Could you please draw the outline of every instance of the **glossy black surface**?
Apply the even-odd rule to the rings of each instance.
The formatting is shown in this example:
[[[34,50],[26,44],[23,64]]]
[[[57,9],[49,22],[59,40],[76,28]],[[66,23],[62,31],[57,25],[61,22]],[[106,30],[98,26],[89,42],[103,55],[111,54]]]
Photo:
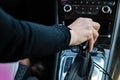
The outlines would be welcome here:
[[[111,50],[110,55],[111,53],[108,65],[108,69],[107,69],[110,75],[113,79],[114,80],[119,80],[120,78],[120,67],[119,69],[120,65],[120,14],[119,16],[120,12],[120,0],[118,0],[117,13],[116,14],[115,25],[113,26],[115,26],[112,40],[111,45]],[[108,79],[107,77],[106,79]]]

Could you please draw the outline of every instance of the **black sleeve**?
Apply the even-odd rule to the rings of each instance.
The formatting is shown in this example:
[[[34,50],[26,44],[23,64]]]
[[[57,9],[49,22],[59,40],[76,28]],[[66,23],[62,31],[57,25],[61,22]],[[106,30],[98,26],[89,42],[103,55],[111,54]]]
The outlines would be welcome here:
[[[2,62],[11,61],[15,61],[24,58],[28,57],[28,58],[44,56],[53,54],[60,50],[65,49],[69,46],[70,38],[70,33],[68,28],[64,26],[60,26],[56,25],[50,26],[41,25],[36,23],[25,21],[21,21],[17,19],[16,19],[11,16],[7,14],[1,9],[0,10],[0,61]]]

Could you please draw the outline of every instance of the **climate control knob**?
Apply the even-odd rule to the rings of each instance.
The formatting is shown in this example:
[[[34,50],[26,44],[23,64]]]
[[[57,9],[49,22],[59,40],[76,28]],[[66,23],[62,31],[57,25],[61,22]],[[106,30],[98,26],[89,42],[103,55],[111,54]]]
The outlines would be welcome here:
[[[108,6],[103,6],[102,8],[102,12],[106,14],[111,14],[112,12],[111,8]]]
[[[66,4],[66,6],[65,4],[63,8],[64,12],[66,12],[68,13],[72,11],[72,6],[68,4]]]

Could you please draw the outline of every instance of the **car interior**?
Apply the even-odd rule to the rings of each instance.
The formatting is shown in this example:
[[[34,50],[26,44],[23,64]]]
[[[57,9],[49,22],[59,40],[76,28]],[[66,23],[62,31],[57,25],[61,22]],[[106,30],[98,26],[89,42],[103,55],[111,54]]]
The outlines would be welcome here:
[[[34,59],[30,58],[31,65],[32,69],[37,70],[32,75],[37,77],[40,80],[120,80],[120,49],[119,51],[120,45],[120,16],[120,0],[48,0],[44,1],[38,0],[0,0],[0,4],[3,9],[12,16],[21,20],[26,20],[46,25],[53,25],[55,24],[68,26],[72,22],[79,17],[86,17],[91,18],[95,21],[100,23],[101,26],[99,32],[99,37],[96,42],[92,51],[91,52],[87,52],[87,42],[77,46],[73,46],[68,49],[53,54],[55,55],[44,56],[37,58]],[[81,55],[82,57],[85,56],[81,60]],[[87,54],[90,57],[86,57]],[[86,55],[82,55],[85,53]]]

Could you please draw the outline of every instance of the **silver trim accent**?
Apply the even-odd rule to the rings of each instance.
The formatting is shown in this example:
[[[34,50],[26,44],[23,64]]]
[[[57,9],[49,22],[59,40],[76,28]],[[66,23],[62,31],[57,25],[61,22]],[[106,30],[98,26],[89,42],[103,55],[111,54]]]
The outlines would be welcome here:
[[[78,53],[75,53],[70,50],[64,50],[66,51],[62,51],[60,59],[60,64],[59,75],[59,79],[57,80],[64,80],[65,77],[67,73],[67,71],[65,71],[65,65],[66,61],[68,58],[72,58],[72,60],[71,64],[72,64],[77,54]],[[70,66],[69,65],[69,67],[70,67]]]
[[[99,68],[100,65],[103,69],[104,67],[105,60],[104,62],[103,58],[99,57],[92,57],[93,61],[99,65],[98,68],[96,64],[93,65],[95,65],[94,68],[91,78],[91,80],[102,80],[103,71],[102,73],[101,70],[102,72],[101,68]]]
[[[93,65],[95,65],[93,71],[91,78],[91,80],[102,80],[103,76],[103,72],[101,71],[104,71],[100,68],[99,67],[100,65],[103,69],[107,69],[106,68],[107,57],[109,57],[108,54],[109,54],[109,50],[107,49],[105,49],[105,56],[104,56],[101,54],[100,54],[96,56],[92,56],[93,61],[99,65],[98,68],[96,64]],[[58,76],[59,74],[59,79],[57,80],[64,80],[67,73],[67,71],[65,71],[65,64],[68,58],[72,57],[73,58],[72,61],[71,66],[72,64],[73,63],[75,58],[78,53],[72,52],[71,49],[66,50],[62,51],[60,58],[60,66]]]
[[[72,6],[68,4],[66,4],[66,6],[65,4],[63,8],[65,12],[70,12],[72,10]],[[68,7],[70,9],[65,9]]]
[[[102,8],[102,12],[105,13],[110,13],[111,15],[112,11],[111,8],[108,6],[103,6]],[[107,11],[104,9],[107,8]]]

